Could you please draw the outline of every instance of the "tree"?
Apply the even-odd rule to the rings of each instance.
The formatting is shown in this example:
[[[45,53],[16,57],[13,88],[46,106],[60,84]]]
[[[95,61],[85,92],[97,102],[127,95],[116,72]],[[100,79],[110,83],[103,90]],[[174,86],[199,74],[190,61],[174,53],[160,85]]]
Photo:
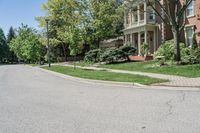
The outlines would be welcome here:
[[[77,31],[82,32],[81,28],[82,28],[83,13],[84,11],[85,6],[84,5],[85,1],[75,0],[50,0],[43,4],[43,11],[44,9],[47,13],[47,15],[43,17],[38,17],[36,18],[40,24],[41,27],[45,28],[45,21],[44,23],[45,18],[48,18],[50,20],[49,25],[50,23],[49,35],[51,39],[56,40],[57,43],[56,46],[61,45],[63,50],[63,53],[66,61],[67,53],[67,48],[68,50],[71,44],[71,40],[69,40],[69,36],[76,36],[76,38],[81,38],[79,37],[74,34],[78,32],[72,32],[71,28],[72,29],[75,29],[72,31]]]
[[[42,51],[42,46],[39,40],[39,36],[36,31],[35,29],[31,28],[26,25],[23,25],[17,29],[17,33],[16,38],[12,39],[10,43],[10,47],[13,52],[14,50],[14,52],[20,60],[24,60],[26,62],[31,63],[29,62],[35,63],[35,62],[40,60],[41,55]]]
[[[181,61],[180,46],[180,40],[181,34],[185,26],[186,21],[185,12],[187,8],[190,4],[193,1],[191,0],[152,0],[143,0],[146,2],[151,6],[156,13],[157,16],[159,16],[164,24],[171,26],[172,30],[175,47],[174,52],[174,60],[178,62]],[[133,2],[133,1],[130,0],[126,0],[127,4],[129,4]]]
[[[15,32],[13,28],[14,27],[10,27],[7,37],[7,44],[9,45],[13,38],[14,39],[16,37]],[[9,49],[9,54],[10,52],[9,57],[9,59],[12,63],[17,61],[17,58],[14,52]]]
[[[94,39],[98,46],[100,41],[106,39],[115,37],[120,36],[122,35],[123,23],[123,14],[124,16],[123,10],[123,6],[121,2],[120,1],[112,0],[90,0],[90,6],[89,11],[91,15],[91,20],[92,24],[91,24],[93,32]]]
[[[8,54],[9,49],[8,48],[6,41],[6,38],[2,29],[0,27],[0,62],[2,63],[6,62]]]

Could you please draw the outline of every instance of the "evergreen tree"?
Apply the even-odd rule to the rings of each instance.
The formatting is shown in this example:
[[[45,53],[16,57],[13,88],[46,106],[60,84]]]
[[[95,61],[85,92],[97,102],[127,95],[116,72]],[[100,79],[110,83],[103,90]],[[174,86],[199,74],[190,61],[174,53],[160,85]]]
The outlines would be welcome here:
[[[13,28],[14,27],[10,27],[7,37],[7,44],[9,45],[13,38],[14,39],[16,37],[15,32]],[[17,57],[13,51],[9,50],[9,61],[13,63],[13,62],[17,62],[18,58],[17,60]]]
[[[7,58],[8,54],[7,56],[9,49],[7,45],[6,38],[2,29],[0,27],[0,62],[2,63],[6,62]]]

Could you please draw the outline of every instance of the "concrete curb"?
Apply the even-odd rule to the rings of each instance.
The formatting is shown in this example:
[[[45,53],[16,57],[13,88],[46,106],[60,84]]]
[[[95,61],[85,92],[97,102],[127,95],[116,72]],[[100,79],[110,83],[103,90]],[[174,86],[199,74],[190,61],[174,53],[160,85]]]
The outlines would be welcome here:
[[[186,87],[180,86],[181,87],[174,86],[158,85],[150,85],[148,86],[136,83],[120,82],[109,81],[97,80],[87,79],[75,77],[71,76],[56,72],[44,69],[40,67],[35,67],[26,65],[28,66],[28,67],[36,69],[40,71],[41,71],[52,74],[52,75],[65,79],[70,80],[75,82],[91,84],[107,86],[125,87],[131,88],[136,87],[135,89],[139,89],[152,90],[160,90],[177,91],[193,91],[198,92],[200,91],[200,87],[192,87],[184,86]]]
[[[80,82],[85,83],[94,84],[107,85],[116,86],[131,87],[135,86],[136,87],[144,87],[147,85],[144,85],[137,83],[121,82],[109,81],[98,80],[88,79],[81,78],[68,75],[67,75],[60,73],[48,70],[38,67],[34,67],[30,66],[31,67],[44,72],[47,72],[54,75],[65,79],[72,80],[76,82]]]

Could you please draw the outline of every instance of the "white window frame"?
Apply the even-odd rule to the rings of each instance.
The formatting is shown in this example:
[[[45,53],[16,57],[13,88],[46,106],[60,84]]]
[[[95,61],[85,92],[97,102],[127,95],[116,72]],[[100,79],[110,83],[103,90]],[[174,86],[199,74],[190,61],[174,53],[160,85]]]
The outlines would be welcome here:
[[[194,13],[195,12],[194,9],[194,1],[192,0],[190,4],[189,5],[186,10],[186,14],[187,18],[195,16]],[[190,11],[187,10],[191,10],[191,15],[190,13],[189,15]]]
[[[194,44],[192,44],[193,42],[193,37],[195,33],[194,28],[194,26],[186,26],[185,29],[185,37],[187,46],[190,47]],[[189,36],[188,33],[189,30],[192,30],[192,35]]]

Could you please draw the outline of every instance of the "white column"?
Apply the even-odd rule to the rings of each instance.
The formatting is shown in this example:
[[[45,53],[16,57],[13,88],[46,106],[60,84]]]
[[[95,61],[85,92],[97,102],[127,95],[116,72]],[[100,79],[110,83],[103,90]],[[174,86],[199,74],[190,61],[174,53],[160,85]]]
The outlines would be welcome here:
[[[145,29],[145,33],[143,34],[145,34],[144,39],[144,43],[147,44],[148,43],[147,40],[147,33],[148,35],[147,29]]]
[[[130,33],[130,45],[132,45],[132,33]]]
[[[138,26],[140,23],[140,5],[137,6],[137,10],[138,22]]]
[[[141,34],[142,33],[138,32],[138,55],[141,55]]]
[[[157,39],[156,33],[156,29],[154,29],[154,41],[153,39],[154,43],[154,53],[155,53],[157,48],[156,47],[156,37]]]
[[[124,44],[128,43],[127,42],[127,34],[125,34],[124,37]]]
[[[144,23],[147,24],[147,3],[145,1],[144,6]]]
[[[136,35],[132,34],[132,46],[135,47],[135,36]]]
[[[125,9],[124,14],[124,26],[126,29],[127,25],[126,27],[127,23],[126,19],[127,15],[126,17],[127,14]]]

